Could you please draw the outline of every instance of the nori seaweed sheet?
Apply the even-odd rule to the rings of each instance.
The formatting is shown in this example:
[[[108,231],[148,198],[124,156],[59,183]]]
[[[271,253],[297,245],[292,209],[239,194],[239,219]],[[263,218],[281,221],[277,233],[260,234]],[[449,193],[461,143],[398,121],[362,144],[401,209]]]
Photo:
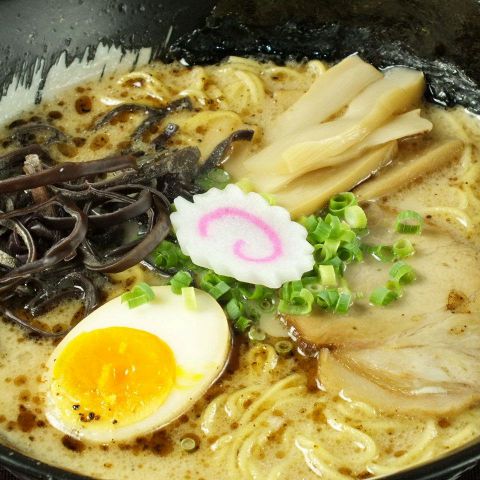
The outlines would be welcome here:
[[[244,2],[225,0],[220,3],[207,21],[206,26],[180,38],[170,48],[167,58],[183,58],[191,64],[216,62],[229,55],[248,55],[282,62],[289,58],[300,60],[304,58],[337,61],[356,51],[364,58],[378,67],[401,65],[423,70],[428,81],[427,99],[446,106],[460,104],[480,114],[480,94],[478,86],[480,79],[480,6],[477,2],[462,0],[451,2],[445,0],[371,1],[331,0],[314,1],[252,0]]]

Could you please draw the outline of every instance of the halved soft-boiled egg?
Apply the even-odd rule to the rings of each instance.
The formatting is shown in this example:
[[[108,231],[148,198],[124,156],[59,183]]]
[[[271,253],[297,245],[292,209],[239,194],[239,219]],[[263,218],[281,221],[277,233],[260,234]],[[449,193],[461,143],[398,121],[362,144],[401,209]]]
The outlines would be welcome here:
[[[102,443],[127,439],[150,432],[167,424],[188,410],[206,391],[222,372],[227,361],[231,345],[229,325],[221,307],[211,296],[201,290],[195,290],[197,306],[194,310],[188,308],[182,296],[174,294],[169,286],[153,287],[156,297],[150,302],[130,310],[118,297],[101,306],[76,326],[55,349],[48,362],[46,378],[47,418],[54,427],[74,437]]]

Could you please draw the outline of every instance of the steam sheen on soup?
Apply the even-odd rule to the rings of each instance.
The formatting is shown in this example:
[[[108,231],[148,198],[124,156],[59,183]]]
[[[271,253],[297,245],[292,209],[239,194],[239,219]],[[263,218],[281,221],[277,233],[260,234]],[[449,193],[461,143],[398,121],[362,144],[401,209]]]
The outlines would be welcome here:
[[[69,267],[80,258],[93,259],[81,248],[67,260],[54,288],[48,273],[60,267],[50,265],[30,276],[54,290],[65,288],[63,277],[71,279],[65,297],[46,293],[25,277],[0,292],[4,320],[0,324],[0,436],[5,444],[46,463],[101,479],[250,479],[323,478],[327,480],[365,479],[392,473],[438,457],[479,437],[480,429],[479,221],[480,213],[478,146],[480,130],[477,118],[460,108],[446,110],[423,102],[424,80],[421,73],[397,67],[381,72],[354,55],[331,67],[319,61],[278,65],[233,56],[220,65],[190,67],[155,62],[140,70],[77,86],[4,126],[0,136],[0,190],[4,212],[42,203],[55,194],[82,190],[81,176],[53,180],[5,190],[8,177],[36,175],[65,162],[86,162],[115,155],[138,165],[126,180],[114,169],[86,174],[90,190],[108,191],[107,199],[70,197],[91,216],[109,214],[148,195],[132,186],[102,190],[102,182],[136,185],[151,161],[164,162],[147,186],[163,191],[169,201],[235,182],[243,192],[263,193],[266,213],[273,203],[283,208],[307,229],[316,267],[290,282],[290,291],[248,287],[241,303],[222,301],[228,294],[210,290],[230,319],[233,342],[226,367],[217,380],[227,353],[206,374],[208,390],[198,388],[199,398],[190,395],[183,411],[174,410],[155,432],[148,426],[129,436],[95,437],[49,424],[48,381],[49,360],[64,332],[101,304],[90,319],[123,329],[123,311],[135,330],[146,323],[148,308],[162,308],[162,288],[153,304],[130,309],[117,301],[115,313],[107,303],[143,282],[153,287],[167,284],[176,270],[193,271],[193,285],[208,291],[206,280],[192,267],[175,268],[181,255],[172,232],[155,259],[146,251],[147,261],[112,271],[85,274],[85,264]],[[0,216],[0,271],[5,277],[32,261],[22,239],[22,228],[34,228],[39,254],[48,256],[48,231],[71,232],[74,221],[55,222],[60,207],[48,204],[37,217],[22,217],[16,227]],[[132,252],[144,236],[149,208],[161,209],[158,198],[121,229],[123,246],[92,222],[91,243],[108,262],[111,248]],[[200,354],[203,335],[207,345],[219,345],[215,331],[199,334],[196,348],[186,322],[172,356]],[[71,367],[82,381],[98,363],[90,340]],[[152,312],[173,329],[180,301],[175,296],[165,311]],[[159,343],[145,333],[138,341],[154,350],[164,366],[170,354],[159,355]],[[74,404],[87,432],[90,424],[103,421]],[[199,371],[178,373],[187,387],[199,380]],[[192,319],[201,311],[205,294],[197,292]],[[270,308],[248,311],[256,301],[255,291]],[[148,369],[138,377],[146,385],[159,371]],[[216,278],[218,288],[234,289],[228,277]],[[256,279],[270,269],[267,264],[253,267]],[[217,304],[207,316],[225,320]],[[38,143],[51,156],[52,166],[40,150],[27,147]],[[88,283],[77,284],[72,272],[87,276]],[[332,237],[335,224],[342,230],[342,239]],[[19,319],[38,330],[32,332],[17,324]],[[7,155],[25,147],[15,162]],[[107,417],[109,401],[98,394]],[[223,347],[230,341],[227,330],[222,332]],[[399,228],[399,212],[408,212],[403,223]],[[138,357],[153,362],[147,350]],[[113,223],[109,229],[121,235]]]

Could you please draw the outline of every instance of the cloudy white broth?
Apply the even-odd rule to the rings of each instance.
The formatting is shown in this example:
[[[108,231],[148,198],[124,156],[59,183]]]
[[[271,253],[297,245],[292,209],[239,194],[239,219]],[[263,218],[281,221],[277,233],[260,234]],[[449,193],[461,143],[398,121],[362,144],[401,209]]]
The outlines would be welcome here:
[[[354,55],[333,66],[317,61],[279,65],[234,56],[219,65],[190,67],[156,62],[131,73],[80,85],[26,112],[0,129],[0,329],[0,431],[2,443],[49,464],[99,479],[251,479],[322,478],[326,480],[366,479],[388,474],[440,457],[480,436],[480,258],[478,244],[480,205],[479,122],[462,108],[445,109],[423,102],[425,83],[422,73],[394,66],[381,72]]]

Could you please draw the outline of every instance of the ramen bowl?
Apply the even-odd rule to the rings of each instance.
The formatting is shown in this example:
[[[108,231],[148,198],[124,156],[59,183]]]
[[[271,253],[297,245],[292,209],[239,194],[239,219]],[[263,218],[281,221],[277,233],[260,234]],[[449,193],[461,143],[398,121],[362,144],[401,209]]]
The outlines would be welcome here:
[[[189,64],[215,63],[230,55],[249,56],[281,63],[287,60],[318,59],[334,62],[356,52],[377,67],[401,65],[422,70],[427,78],[427,99],[443,106],[463,105],[473,113],[480,113],[480,47],[476,40],[480,33],[480,7],[476,2],[464,0],[451,4],[438,0],[397,2],[308,0],[265,2],[255,0],[238,2],[229,1],[209,2],[178,1],[170,4],[148,1],[75,0],[42,2],[0,0],[0,94],[5,98],[15,98],[0,113],[2,122],[51,92],[97,76],[102,71],[126,70],[154,59],[170,61],[182,59]],[[474,467],[480,458],[480,438],[433,461],[387,476],[391,480],[449,480]],[[71,480],[90,478],[42,463],[19,452],[7,445],[0,445],[0,463],[20,478],[36,479]]]

